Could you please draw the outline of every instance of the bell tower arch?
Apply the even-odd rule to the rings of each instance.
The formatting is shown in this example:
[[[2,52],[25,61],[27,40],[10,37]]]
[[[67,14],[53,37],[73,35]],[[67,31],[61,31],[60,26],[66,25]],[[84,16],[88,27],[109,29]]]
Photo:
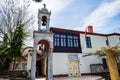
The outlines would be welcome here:
[[[50,22],[51,11],[48,11],[47,7],[46,9],[46,4],[42,4],[45,6],[43,8],[39,9],[38,10],[38,31],[49,32],[49,28]]]

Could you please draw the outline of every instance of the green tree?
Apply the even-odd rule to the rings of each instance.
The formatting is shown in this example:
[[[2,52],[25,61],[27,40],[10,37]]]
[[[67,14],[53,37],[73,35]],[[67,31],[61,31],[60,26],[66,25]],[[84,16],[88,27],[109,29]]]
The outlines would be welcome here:
[[[0,48],[0,71],[8,70],[9,66],[10,66],[11,60],[9,56],[7,55],[6,51],[9,51],[9,47],[8,49],[7,46],[5,43],[1,45]]]
[[[4,0],[0,6],[0,38],[1,36],[0,43],[0,63],[4,63],[3,64],[4,67],[7,63],[8,67],[9,65],[7,61],[11,62],[13,59],[14,64],[13,65],[13,70],[15,69],[16,65],[16,60],[17,60],[22,56],[21,49],[23,47],[24,43],[24,41],[27,37],[29,33],[27,32],[30,30],[29,25],[30,27],[33,21],[32,16],[29,14],[28,9],[30,5],[30,4],[29,0]],[[21,4],[20,1],[21,1],[25,2]],[[4,59],[6,60],[3,60]],[[1,68],[2,70],[2,67]]]
[[[10,46],[10,48],[11,52],[7,55],[10,55],[14,62],[13,67],[13,71],[15,68],[16,59],[17,61],[22,55],[21,49],[23,45],[25,36],[26,36],[26,32],[25,34],[23,27],[24,29],[24,24],[18,24],[16,27],[16,28],[13,34],[14,34],[11,42],[10,43],[11,48]]]

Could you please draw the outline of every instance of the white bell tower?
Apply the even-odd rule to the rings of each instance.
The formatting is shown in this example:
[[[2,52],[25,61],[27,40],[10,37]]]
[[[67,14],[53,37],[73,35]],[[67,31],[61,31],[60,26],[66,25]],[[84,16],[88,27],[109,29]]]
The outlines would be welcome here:
[[[50,20],[51,11],[48,11],[47,7],[46,9],[46,4],[42,4],[45,6],[43,7],[44,8],[38,9],[38,31],[45,32],[49,32],[49,28]]]
[[[44,76],[45,74],[47,80],[53,80],[53,71],[52,67],[53,69],[52,63],[53,63],[52,59],[53,43],[53,35],[54,35],[53,33],[49,31],[50,18],[51,12],[47,10],[49,9],[46,8],[46,6],[44,3],[44,7],[40,9],[38,9],[38,30],[33,32],[33,36],[34,40],[33,47],[34,49],[32,55],[31,70],[31,80],[35,80],[36,76],[35,77],[36,73],[36,67],[37,67],[41,68],[37,65],[37,62],[41,60],[41,59],[45,60],[41,62],[41,66],[44,67],[45,67],[46,64],[46,67],[42,73],[44,73]]]

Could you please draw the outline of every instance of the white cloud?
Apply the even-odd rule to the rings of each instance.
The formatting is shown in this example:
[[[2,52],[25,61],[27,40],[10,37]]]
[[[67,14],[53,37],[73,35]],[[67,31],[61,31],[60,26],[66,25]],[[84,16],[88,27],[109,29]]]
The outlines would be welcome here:
[[[46,3],[48,5],[48,9],[49,9],[52,11],[52,15],[54,15],[58,13],[63,10],[64,10],[64,8],[68,6],[68,5],[72,3],[72,1],[75,1],[73,0],[43,0],[42,4],[43,3]]]
[[[49,9],[48,10],[52,11],[52,15],[55,15],[63,10],[64,10],[64,8],[68,6],[68,5],[74,1],[75,0],[44,0],[40,3],[37,3],[32,1],[31,4],[31,10],[35,12],[36,10],[37,12],[38,8],[40,9],[44,6],[41,4],[45,4],[48,6],[45,6]]]
[[[116,15],[120,13],[120,0],[115,0],[112,2],[110,2],[106,3],[108,2],[101,3],[99,7],[94,10],[90,15],[91,16],[86,17],[86,19],[85,19],[82,27],[80,28],[83,29],[84,29],[89,25],[95,26],[93,27],[97,29],[104,27],[105,26],[107,22],[110,22],[108,21]]]
[[[44,0],[40,3],[37,3],[32,1],[31,4],[30,9],[31,7],[31,12],[35,18],[34,17],[35,21],[35,29],[38,29],[36,28],[37,24],[37,19],[38,11],[37,13],[39,7],[40,10],[42,8],[44,3],[45,3],[48,10],[51,11],[52,15],[51,14],[51,18],[55,19],[60,12],[66,8],[64,7],[66,7],[74,1],[75,0]]]

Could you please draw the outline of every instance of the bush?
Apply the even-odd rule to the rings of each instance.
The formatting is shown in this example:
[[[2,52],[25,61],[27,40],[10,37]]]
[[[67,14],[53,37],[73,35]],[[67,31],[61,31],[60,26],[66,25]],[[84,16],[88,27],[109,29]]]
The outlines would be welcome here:
[[[11,61],[10,59],[5,57],[5,56],[0,55],[0,59],[4,62],[0,62],[0,71],[7,71],[9,69]],[[2,60],[3,59],[5,60]]]
[[[23,71],[22,74],[22,75],[23,78],[27,78],[28,76],[28,72],[27,71]]]

